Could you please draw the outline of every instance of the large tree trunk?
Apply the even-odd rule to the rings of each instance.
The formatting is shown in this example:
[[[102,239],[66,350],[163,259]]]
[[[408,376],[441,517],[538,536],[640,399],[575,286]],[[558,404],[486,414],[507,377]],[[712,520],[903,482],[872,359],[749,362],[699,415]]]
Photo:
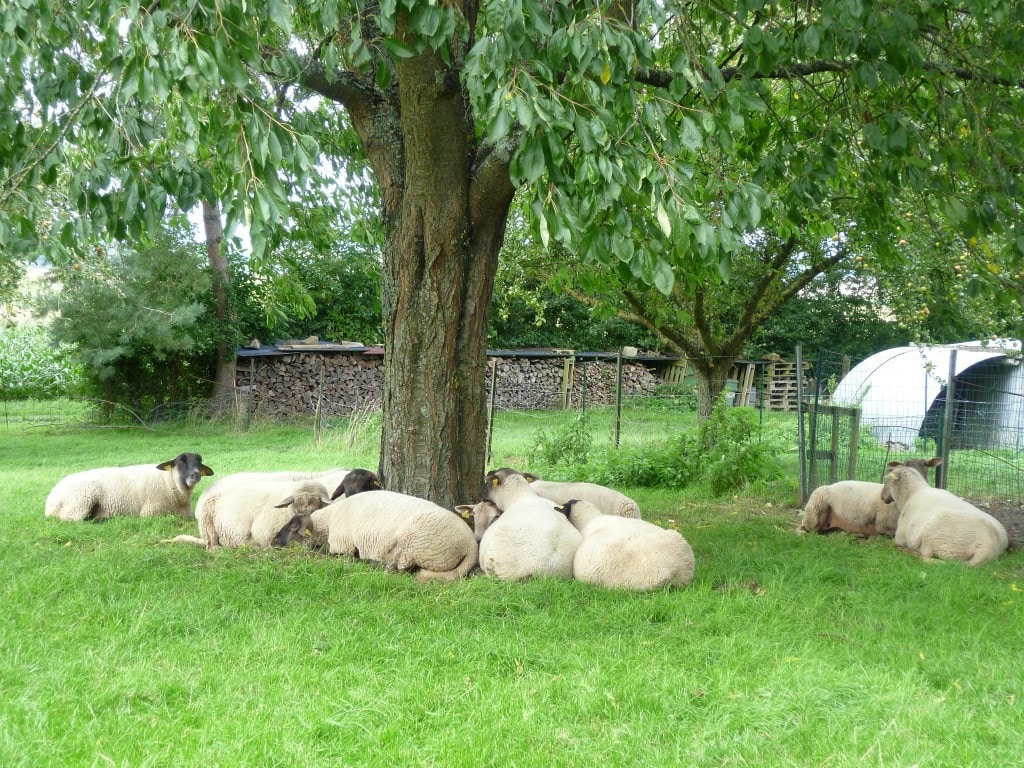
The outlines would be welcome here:
[[[427,53],[400,63],[398,82],[400,136],[390,148],[368,143],[368,154],[382,189],[386,238],[382,284],[385,354],[380,470],[385,487],[432,500],[444,506],[470,501],[478,495],[483,482],[487,425],[485,403],[487,320],[498,256],[513,192],[506,166],[490,176],[477,156],[466,92],[437,56]]]
[[[230,269],[222,248],[223,228],[219,203],[204,200],[202,205],[205,240],[211,267],[215,312],[218,325],[218,338],[216,350],[216,367],[211,396],[212,415],[221,415],[232,405],[234,392],[236,359],[234,346],[227,330],[230,326],[230,309],[228,293],[230,282]]]

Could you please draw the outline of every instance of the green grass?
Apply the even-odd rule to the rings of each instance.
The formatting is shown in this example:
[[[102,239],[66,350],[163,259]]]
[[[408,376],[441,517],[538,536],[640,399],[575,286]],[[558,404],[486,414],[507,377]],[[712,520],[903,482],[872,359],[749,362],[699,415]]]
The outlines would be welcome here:
[[[958,564],[924,564],[883,540],[794,535],[795,481],[718,500],[659,489],[629,489],[650,518],[681,529],[697,553],[697,578],[688,590],[633,595],[548,579],[512,585],[480,576],[452,585],[419,585],[410,577],[304,551],[216,551],[159,543],[177,533],[194,532],[194,523],[171,518],[117,519],[104,524],[66,523],[43,518],[44,497],[60,476],[92,466],[162,460],[184,450],[198,450],[219,475],[238,470],[373,465],[377,437],[368,431],[350,443],[339,426],[316,447],[307,426],[261,426],[251,431],[197,424],[140,429],[11,430],[0,441],[0,511],[6,531],[0,555],[0,758],[1,766],[617,766],[712,765],[789,766],[1021,766],[1024,729],[1024,557],[1019,550],[977,570]],[[495,465],[519,456],[537,422],[507,418],[495,437]]]

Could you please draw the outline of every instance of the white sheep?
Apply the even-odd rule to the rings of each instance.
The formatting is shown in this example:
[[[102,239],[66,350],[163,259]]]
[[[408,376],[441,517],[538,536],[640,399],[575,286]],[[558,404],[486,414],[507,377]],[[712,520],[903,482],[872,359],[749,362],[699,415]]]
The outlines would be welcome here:
[[[898,512],[893,504],[883,502],[881,497],[882,483],[853,480],[847,480],[816,488],[808,499],[797,532],[801,534],[812,531],[822,533],[839,530],[864,536],[883,535],[891,537],[896,533]],[[888,467],[889,471],[899,466],[911,467],[927,479],[929,468],[937,466],[943,461],[939,456],[928,460],[913,458],[905,462],[889,462]]]
[[[641,518],[639,507],[635,500],[613,489],[598,484],[586,482],[561,482],[540,480],[530,473],[523,473],[526,478],[531,480],[531,486],[535,493],[560,505],[574,499],[587,501],[595,506],[604,514],[630,518]]]
[[[351,470],[344,468],[334,468],[320,471],[288,470],[262,472],[249,471],[235,473],[223,476],[207,487],[207,491],[211,491],[217,488],[221,488],[229,484],[270,481],[292,481],[311,480],[321,482],[329,491],[339,486]]]
[[[260,548],[269,547],[278,532],[294,515],[309,514],[331,503],[328,491],[324,484],[315,480],[269,480],[265,479],[215,485],[201,494],[195,512],[200,536],[180,535],[170,541],[200,545],[212,550],[220,547],[237,548],[248,545]]]
[[[477,565],[478,545],[473,533],[457,515],[427,500],[390,491],[378,490],[344,497],[308,516],[296,515],[279,532],[274,544],[285,545],[296,540],[314,543],[325,531],[330,554],[343,555],[380,563],[394,572],[415,571],[417,580],[424,582],[434,580],[451,581],[468,576]]]
[[[583,537],[556,508],[554,503],[537,495],[532,489],[528,478],[514,470],[504,468],[488,473],[485,485],[484,500],[474,508],[475,534],[480,546],[479,557],[481,570],[502,580],[523,580],[533,576],[551,576],[569,578],[573,577],[573,558]]]
[[[995,518],[948,491],[928,486],[927,481],[916,471],[907,467],[896,467],[887,476],[882,492],[883,500],[894,503],[900,513],[894,539],[896,545],[917,553],[926,561],[936,557],[962,560],[973,566],[998,558],[1007,549],[1008,539],[1006,528]]]
[[[604,587],[634,590],[651,590],[666,587],[683,587],[692,583],[695,567],[694,553],[687,541],[678,531],[665,529],[644,520],[604,514],[592,503],[581,500],[571,500],[561,507],[571,523],[582,533],[582,540],[575,554],[573,565],[574,576],[577,580]]]
[[[202,477],[214,475],[213,470],[202,463],[202,457],[196,453],[182,453],[172,459],[156,465],[146,464],[118,467],[98,468],[68,475],[59,481],[48,495],[45,504],[45,516],[70,521],[96,520],[101,521],[117,516],[137,515],[145,517],[163,514],[176,514],[186,518],[190,515],[193,491]]]

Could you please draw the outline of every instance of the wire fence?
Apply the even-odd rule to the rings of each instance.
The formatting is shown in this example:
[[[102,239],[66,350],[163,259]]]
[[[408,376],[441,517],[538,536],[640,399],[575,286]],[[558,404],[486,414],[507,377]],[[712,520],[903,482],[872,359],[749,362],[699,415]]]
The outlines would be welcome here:
[[[803,498],[816,486],[844,479],[883,480],[888,462],[939,456],[944,460],[933,482],[975,502],[1024,507],[1024,371],[1015,355],[989,350],[951,348],[909,348],[855,361],[836,353],[821,352],[812,360],[739,362],[732,369],[725,396],[730,403],[758,409],[762,423],[771,412],[772,429],[791,441],[794,464],[799,465]],[[648,445],[696,424],[696,378],[684,362],[667,364],[649,381],[635,373],[632,388],[616,386],[615,360],[578,358],[569,363],[558,361],[559,376],[528,361],[503,370],[495,368],[488,385],[490,465],[527,458],[541,439],[573,434],[573,426],[583,419],[592,449]],[[101,419],[113,408],[109,403],[86,399],[14,400],[1,394],[0,430],[12,434],[20,430],[113,424],[148,428],[156,418],[204,420],[212,416],[208,401],[162,405],[159,413],[135,413],[116,407],[113,422]],[[288,423],[308,426],[313,441],[337,440],[360,429],[379,429],[378,401],[355,402],[314,387],[306,399],[306,410],[288,415]],[[251,390],[240,389],[226,416],[238,430],[280,421],[251,407]],[[804,378],[777,376],[783,365],[790,373],[805,369]]]
[[[910,347],[890,350],[857,362],[834,352],[818,354],[805,398],[804,496],[819,485],[843,479],[883,480],[888,462],[916,458],[942,458],[933,483],[975,502],[998,502],[1020,507],[1024,501],[1024,376],[1017,356],[1001,350],[960,347]]]

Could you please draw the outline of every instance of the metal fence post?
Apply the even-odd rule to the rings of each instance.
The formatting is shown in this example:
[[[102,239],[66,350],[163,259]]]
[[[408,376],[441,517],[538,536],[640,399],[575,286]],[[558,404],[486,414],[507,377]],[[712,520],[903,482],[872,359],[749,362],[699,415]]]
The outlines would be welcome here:
[[[953,349],[950,353],[948,375],[946,386],[946,399],[940,436],[939,455],[943,460],[936,470],[936,487],[946,489],[949,469],[949,457],[952,438],[952,432],[955,401],[955,385],[957,354],[957,350]]]

